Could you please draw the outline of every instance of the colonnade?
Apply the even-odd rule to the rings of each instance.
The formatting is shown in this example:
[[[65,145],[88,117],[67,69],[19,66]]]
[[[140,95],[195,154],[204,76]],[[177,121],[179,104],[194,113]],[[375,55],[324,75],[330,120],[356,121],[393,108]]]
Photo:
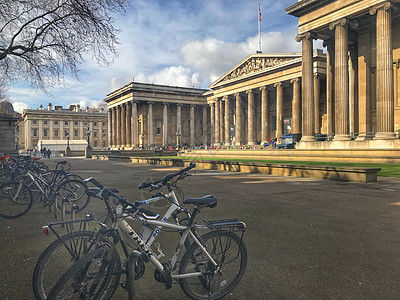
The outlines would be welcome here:
[[[327,133],[335,133],[334,141],[346,141],[351,139],[350,134],[356,126],[354,117],[356,113],[354,102],[356,97],[354,93],[356,82],[353,65],[357,56],[353,49],[349,48],[348,34],[349,27],[356,28],[357,24],[345,17],[329,24],[329,28],[334,34],[334,38],[324,41],[327,48]],[[377,122],[375,139],[395,139],[394,126],[394,103],[393,70],[392,38],[391,27],[391,12],[393,4],[386,2],[369,10],[370,15],[376,15],[376,116]],[[314,100],[316,84],[313,84],[313,58],[312,54],[313,40],[318,38],[315,32],[307,32],[297,35],[296,40],[302,43],[302,141],[314,141],[314,135],[318,126],[316,116],[318,109]],[[367,124],[371,123],[365,121],[366,116],[361,116],[359,123],[359,131],[370,131]],[[369,103],[359,103],[359,110],[361,114],[368,110]],[[358,135],[360,139],[365,138],[365,134]]]
[[[143,146],[155,146],[155,134],[157,134],[157,128],[154,128],[154,104],[161,102],[150,101],[135,101],[126,102],[113,106],[108,109],[109,127],[108,126],[109,138],[108,142],[111,148],[135,148]],[[195,107],[198,105],[166,102],[162,102],[162,146],[169,146],[182,145],[182,106],[189,106],[189,141],[190,146],[195,146],[196,141],[195,114]],[[202,142],[207,144],[207,110],[203,108],[202,128],[203,136]],[[176,142],[171,143],[172,137],[167,135],[169,131],[176,138]],[[176,106],[176,116],[172,115],[172,106]],[[173,123],[171,119],[176,120],[176,128],[170,128]],[[137,106],[140,106],[140,114]]]
[[[300,90],[301,78],[293,78],[291,80],[263,86],[243,92],[223,96],[215,99],[209,103],[210,108],[211,126],[213,129],[211,133],[211,144],[218,145],[228,145],[232,143],[230,129],[231,125],[235,125],[234,140],[234,145],[255,145],[259,142],[263,143],[268,142],[270,138],[280,138],[284,133],[283,123],[284,119],[284,100],[283,91],[284,87],[292,89],[291,122],[291,133],[302,134],[301,118],[301,99]],[[316,73],[311,83],[311,90],[316,93],[316,99],[319,99],[320,76]],[[276,131],[271,131],[271,117],[274,113],[270,111],[271,101],[275,101]],[[270,96],[273,89],[275,89],[276,98],[272,100]],[[257,101],[260,101],[261,112],[257,112]],[[257,116],[261,116],[261,125],[257,126]],[[314,125],[320,127],[320,121]],[[315,131],[320,132],[320,128],[316,128]],[[257,140],[260,132],[260,140]]]

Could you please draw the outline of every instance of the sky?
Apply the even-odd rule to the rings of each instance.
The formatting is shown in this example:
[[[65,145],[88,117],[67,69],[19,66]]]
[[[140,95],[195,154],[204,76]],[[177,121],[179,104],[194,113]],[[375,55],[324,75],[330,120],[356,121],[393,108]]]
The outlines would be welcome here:
[[[270,53],[301,52],[301,44],[294,41],[297,34],[297,18],[287,14],[285,9],[298,1],[296,0],[136,0],[131,0],[126,15],[115,15],[117,27],[120,31],[118,35],[120,43],[117,47],[118,54],[109,67],[98,66],[95,60],[88,59],[80,66],[79,79],[67,75],[64,87],[48,87],[50,94],[32,88],[24,82],[18,82],[9,88],[8,95],[12,102],[15,110],[20,112],[25,108],[37,109],[41,104],[45,108],[49,102],[66,107],[78,103],[82,106],[97,106],[113,91],[133,81],[138,82],[207,89],[211,83],[220,77],[249,55],[255,53],[258,48],[258,4],[260,3],[262,18],[261,25],[262,53]]]

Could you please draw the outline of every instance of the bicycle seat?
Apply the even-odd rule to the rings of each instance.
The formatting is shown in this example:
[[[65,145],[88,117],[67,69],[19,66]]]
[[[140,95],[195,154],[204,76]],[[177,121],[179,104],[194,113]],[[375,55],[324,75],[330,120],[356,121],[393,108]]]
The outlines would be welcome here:
[[[184,200],[183,203],[186,204],[191,204],[202,207],[207,207],[212,208],[216,207],[217,203],[217,199],[215,198],[211,195],[207,195],[200,198],[189,198]]]

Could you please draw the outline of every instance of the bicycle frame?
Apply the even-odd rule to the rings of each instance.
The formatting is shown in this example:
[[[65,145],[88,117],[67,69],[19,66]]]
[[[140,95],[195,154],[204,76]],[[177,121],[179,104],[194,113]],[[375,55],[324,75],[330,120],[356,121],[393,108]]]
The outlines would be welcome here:
[[[171,268],[174,270],[178,257],[186,239],[189,235],[216,268],[215,272],[219,271],[218,265],[215,261],[203,246],[195,234],[194,234],[192,229],[198,225],[194,225],[188,226],[175,224],[167,222],[167,221],[174,211],[180,208],[179,204],[174,191],[172,191],[162,196],[152,198],[139,202],[143,204],[146,204],[158,201],[167,198],[173,199],[171,205],[164,215],[161,221],[153,220],[137,215],[134,217],[121,213],[119,217],[123,219],[118,221],[116,226],[129,235],[131,239],[142,251],[147,257],[150,262],[161,272],[165,271],[163,264],[158,260],[157,256],[150,247],[163,227],[182,233],[181,237],[175,252],[171,259]],[[151,225],[156,226],[147,242],[142,239],[127,222],[124,218],[132,219],[140,222],[144,225]],[[191,277],[202,276],[201,272],[193,272],[195,273],[181,274],[171,274],[172,279],[186,278]]]

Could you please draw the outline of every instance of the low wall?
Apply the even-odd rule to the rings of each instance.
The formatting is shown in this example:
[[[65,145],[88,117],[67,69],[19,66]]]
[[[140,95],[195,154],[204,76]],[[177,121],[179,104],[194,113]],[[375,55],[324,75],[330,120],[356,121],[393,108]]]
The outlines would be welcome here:
[[[205,159],[210,158],[215,158],[223,160],[224,158],[237,159],[277,160],[284,161],[299,161],[348,162],[371,163],[400,163],[400,150],[386,149],[378,149],[372,150],[360,149],[338,150],[325,150],[321,149],[305,150],[280,149],[272,150],[248,150],[188,150],[178,154],[180,157],[201,158]]]
[[[288,164],[268,163],[246,162],[223,161],[205,160],[191,160],[175,158],[134,157],[110,155],[98,155],[94,154],[92,158],[97,159],[108,160],[125,161],[135,163],[141,163],[163,165],[181,167],[188,166],[192,161],[196,161],[196,167],[200,169],[206,169],[227,171],[249,173],[260,173],[283,176],[288,176],[335,180],[355,182],[373,182],[377,181],[377,172],[381,170],[380,168],[366,168],[344,167],[321,166]]]

